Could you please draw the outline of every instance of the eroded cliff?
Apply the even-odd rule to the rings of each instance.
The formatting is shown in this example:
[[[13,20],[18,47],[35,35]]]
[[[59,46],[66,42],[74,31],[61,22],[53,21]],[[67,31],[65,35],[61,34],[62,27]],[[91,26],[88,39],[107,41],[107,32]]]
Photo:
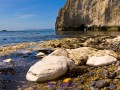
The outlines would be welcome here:
[[[105,26],[111,27],[112,26],[120,26],[120,0],[67,0],[65,6],[59,10],[58,16],[56,22],[56,30],[63,30],[78,29],[82,27],[80,26],[84,26],[84,25],[89,27],[90,26],[96,26],[100,27]]]

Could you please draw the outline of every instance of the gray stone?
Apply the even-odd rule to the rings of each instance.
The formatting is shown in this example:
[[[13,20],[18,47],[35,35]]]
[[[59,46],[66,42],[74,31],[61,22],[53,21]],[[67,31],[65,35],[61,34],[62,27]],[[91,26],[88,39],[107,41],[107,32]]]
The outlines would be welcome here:
[[[95,87],[100,88],[106,87],[109,86],[110,83],[106,80],[98,80],[95,85]]]
[[[117,86],[113,84],[108,87],[110,90],[114,90],[118,87]]]

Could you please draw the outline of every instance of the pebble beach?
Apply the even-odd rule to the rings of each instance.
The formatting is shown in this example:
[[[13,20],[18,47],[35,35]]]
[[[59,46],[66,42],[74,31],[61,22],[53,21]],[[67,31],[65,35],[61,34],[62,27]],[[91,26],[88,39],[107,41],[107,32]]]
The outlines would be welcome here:
[[[1,79],[0,78],[1,86],[0,85],[1,90],[12,90],[120,90],[120,40],[120,36],[106,36],[102,35],[90,36],[91,35],[84,37],[70,38],[66,38],[51,40],[41,42],[43,43],[34,42],[22,43],[11,45],[7,45],[0,48],[0,59],[3,60],[10,58],[14,60],[14,64],[13,66],[5,65],[5,67],[1,69],[1,75],[0,73]],[[58,49],[64,49],[68,50],[76,49],[75,53],[73,53],[73,56],[68,56],[72,59],[77,63],[76,67],[72,70],[67,72],[66,74],[59,78],[54,80],[36,83],[37,82],[31,82],[26,80],[26,74],[31,66],[33,65],[44,57],[48,55]],[[108,55],[113,56],[118,60],[108,65],[96,66],[91,66],[86,64],[88,57],[94,56],[95,55],[101,56]],[[37,56],[38,52],[39,54],[40,52],[44,53],[44,56]],[[79,52],[81,51],[81,57],[76,54]],[[11,68],[13,70],[7,70],[7,68]],[[78,47],[79,49],[80,47],[80,51],[77,52]],[[82,48],[87,48],[88,49],[84,49]],[[79,61],[78,57],[79,58],[81,59]],[[95,52],[91,51],[95,50]],[[3,65],[2,63],[1,61],[1,65]]]

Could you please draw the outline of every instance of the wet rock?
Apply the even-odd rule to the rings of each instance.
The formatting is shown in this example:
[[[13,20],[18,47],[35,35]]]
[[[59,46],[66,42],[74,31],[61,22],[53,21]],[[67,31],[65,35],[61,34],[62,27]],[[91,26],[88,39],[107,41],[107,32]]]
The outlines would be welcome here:
[[[26,79],[30,81],[44,81],[53,80],[58,78],[64,75],[64,73],[65,75],[68,69],[68,67],[71,68],[75,65],[73,61],[68,58],[64,56],[47,56],[43,58],[43,59],[32,66],[30,68],[28,72],[27,71]]]
[[[99,73],[99,77],[104,78],[108,78],[109,75],[109,71],[107,70],[101,70]]]
[[[106,87],[109,86],[110,83],[106,80],[98,80],[95,85],[95,87],[100,88]]]
[[[110,90],[114,90],[118,87],[117,86],[113,84],[108,87]]]
[[[111,56],[107,56],[109,55],[105,56],[98,56],[100,57],[96,56],[93,56],[89,58],[86,64],[92,66],[99,66],[108,65],[112,63],[117,61],[117,59]]]

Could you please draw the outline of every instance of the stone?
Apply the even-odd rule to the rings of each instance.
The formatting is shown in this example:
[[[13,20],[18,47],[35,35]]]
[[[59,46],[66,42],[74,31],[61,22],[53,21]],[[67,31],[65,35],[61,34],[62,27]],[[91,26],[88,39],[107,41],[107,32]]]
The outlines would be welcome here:
[[[29,81],[40,81],[38,82],[44,81],[53,80],[58,78],[66,74],[69,66],[69,68],[75,67],[73,66],[75,65],[73,61],[68,58],[64,56],[47,56],[45,57],[40,61],[37,62],[37,63],[30,67],[29,71],[27,72],[26,79]]]
[[[89,27],[87,28],[92,30],[97,28],[95,27],[97,27],[103,30],[106,30],[106,27],[115,26],[120,26],[120,18],[119,20],[120,16],[119,12],[120,10],[120,1],[118,0],[111,1],[107,0],[102,0],[104,1],[100,0],[67,0],[65,6],[61,8],[58,14],[58,16],[56,20],[56,29],[57,31],[72,30],[86,30],[85,26]],[[113,27],[112,29],[114,28],[115,30],[119,30],[119,27],[118,29]]]
[[[64,56],[69,57],[69,55],[67,51],[68,50],[62,49],[58,49],[54,51],[50,54],[48,55],[55,56]]]
[[[3,60],[3,62],[12,63],[15,61],[11,59],[5,59],[7,60]]]
[[[115,54],[117,53],[111,50],[99,50],[95,52],[90,55],[89,57],[96,56],[106,56],[107,55],[112,56],[116,58],[118,58],[118,54]]]
[[[118,87],[117,86],[113,84],[108,87],[110,90],[114,90]]]
[[[112,72],[114,73],[109,74],[108,78],[110,79],[114,79],[116,77],[117,73],[116,72]]]
[[[72,81],[72,79],[71,78],[67,78],[63,80],[63,83],[71,83]]]
[[[89,54],[90,55],[95,52],[96,52],[96,49],[89,47],[79,47],[81,48],[71,49],[67,49],[67,50],[69,54],[69,58],[73,60],[74,60],[75,64],[77,65],[81,65],[86,64]]]
[[[86,64],[92,66],[102,66],[112,64],[112,63],[117,61],[117,59],[111,56],[107,55],[108,56],[104,56],[96,57],[98,56],[93,56],[88,59]]]
[[[45,54],[41,52],[39,52],[36,56],[40,58],[43,57],[45,57]]]
[[[91,86],[90,89],[91,90],[95,90],[95,87]]]
[[[108,78],[109,75],[109,71],[107,70],[101,70],[99,73],[99,77],[104,78]]]
[[[108,80],[98,80],[95,85],[96,86],[94,87],[101,88],[109,86],[110,83],[106,81]]]
[[[93,81],[90,83],[90,87],[93,86],[95,86],[96,82],[97,81]]]

